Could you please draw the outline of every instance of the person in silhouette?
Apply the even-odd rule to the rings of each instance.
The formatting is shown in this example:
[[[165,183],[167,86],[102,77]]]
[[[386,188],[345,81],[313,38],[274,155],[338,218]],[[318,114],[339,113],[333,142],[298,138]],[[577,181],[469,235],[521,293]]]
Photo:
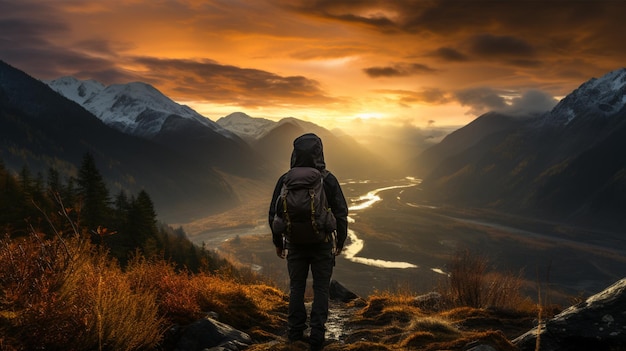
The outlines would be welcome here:
[[[340,185],[336,177],[326,169],[324,158],[322,141],[317,135],[309,133],[296,138],[293,143],[294,148],[291,157],[291,168],[298,167],[314,167],[322,173],[324,190],[329,206],[336,220],[336,233],[325,233],[328,239],[323,242],[312,244],[295,244],[285,239],[284,234],[272,228],[272,224],[277,211],[277,200],[281,194],[282,189],[287,173],[283,174],[278,180],[274,190],[269,212],[269,221],[272,232],[273,241],[278,257],[287,259],[287,263],[290,282],[290,294],[288,320],[288,338],[290,342],[301,340],[307,327],[306,322],[307,316],[304,301],[305,290],[309,269],[312,273],[314,297],[310,315],[310,329],[309,342],[312,350],[320,350],[325,340],[325,326],[328,316],[329,294],[329,287],[336,256],[342,251],[347,235],[347,225],[348,207]],[[292,233],[293,237],[299,233]]]

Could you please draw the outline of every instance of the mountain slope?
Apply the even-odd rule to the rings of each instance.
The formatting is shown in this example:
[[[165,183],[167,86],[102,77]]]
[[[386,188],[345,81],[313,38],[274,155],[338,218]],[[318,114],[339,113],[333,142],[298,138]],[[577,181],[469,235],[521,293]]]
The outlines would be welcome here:
[[[626,176],[626,150],[624,142],[626,138],[626,69],[621,69],[583,84],[543,116],[525,121],[491,134],[485,129],[475,143],[467,144],[457,142],[456,149],[443,145],[432,148],[427,155],[432,158],[440,157],[422,184],[421,198],[436,202],[444,202],[464,206],[488,207],[523,212],[543,217],[589,224],[596,221],[598,225],[619,226],[625,222],[619,214],[626,212]],[[459,130],[457,134],[477,134],[471,131],[477,124],[471,124]],[[448,142],[456,137],[450,134]],[[486,117],[481,115],[476,122]]]
[[[232,191],[222,178],[209,167],[195,163],[193,159],[152,142],[125,134],[107,126],[82,107],[56,93],[43,83],[0,61],[0,156],[8,170],[16,171],[27,165],[32,172],[45,172],[52,166],[64,176],[74,176],[85,152],[92,152],[101,172],[114,192],[123,189],[135,192],[145,188],[152,197],[161,219],[172,221],[180,221],[233,206],[237,201]]]
[[[152,86],[141,82],[111,85],[99,90],[91,89],[88,99],[81,96],[86,86],[94,86],[93,81],[82,81],[69,77],[64,77],[47,83],[60,94],[79,103],[108,125],[127,134],[138,136],[158,143],[180,152],[208,167],[214,167],[229,173],[246,176],[263,177],[267,171],[264,159],[253,150],[241,138],[186,106],[176,103]]]
[[[512,129],[523,125],[525,120],[498,113],[491,112],[480,116],[464,127],[449,134],[439,143],[425,150],[420,154],[415,162],[417,173],[425,176],[438,166],[441,161],[466,150],[479,143],[482,139],[494,134]]]

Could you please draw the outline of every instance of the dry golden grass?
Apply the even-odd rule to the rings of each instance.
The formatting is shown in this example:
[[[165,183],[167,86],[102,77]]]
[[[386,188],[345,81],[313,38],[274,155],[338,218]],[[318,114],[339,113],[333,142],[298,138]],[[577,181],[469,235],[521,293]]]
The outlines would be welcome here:
[[[130,262],[125,271],[103,251],[77,235],[67,238],[44,239],[43,235],[33,233],[28,238],[0,240],[0,305],[0,345],[3,350],[45,349],[88,350],[129,350],[152,349],[163,343],[165,330],[173,324],[187,324],[210,312],[218,313],[221,321],[247,331],[260,340],[269,340],[285,324],[286,298],[282,292],[268,285],[244,283],[241,275],[233,279],[225,273],[213,275],[207,273],[193,274],[176,270],[173,264],[157,259],[149,260],[137,254]]]
[[[517,309],[521,307],[528,308],[533,305],[529,298],[521,294],[523,283],[522,272],[516,273],[498,272],[492,269],[487,257],[471,253],[468,249],[456,252],[451,258],[449,265],[449,278],[442,292],[452,306],[466,306],[478,308],[486,308]]]
[[[116,264],[87,241],[76,236],[63,240],[59,238],[45,240],[41,234],[32,233],[28,238],[16,240],[6,238],[0,242],[0,265],[4,268],[0,273],[1,294],[0,309],[6,316],[9,312],[12,318],[3,319],[1,327],[2,335],[13,335],[12,340],[3,342],[6,349],[67,349],[69,344],[76,350],[98,349],[103,350],[132,350],[155,347],[161,339],[163,330],[162,319],[158,316],[154,293],[146,291],[134,291],[123,273]]]

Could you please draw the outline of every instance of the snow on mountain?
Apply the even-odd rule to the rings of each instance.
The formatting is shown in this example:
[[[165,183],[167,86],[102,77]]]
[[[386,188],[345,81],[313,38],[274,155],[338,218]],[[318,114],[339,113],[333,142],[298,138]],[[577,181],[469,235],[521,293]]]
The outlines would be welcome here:
[[[217,120],[218,124],[236,134],[243,139],[253,142],[262,138],[274,129],[286,124],[291,124],[305,131],[324,135],[330,131],[314,123],[305,121],[292,117],[287,117],[283,118],[277,122],[268,119],[252,117],[242,112],[236,112]]]
[[[65,97],[81,105],[87,100],[101,92],[106,87],[101,83],[94,80],[86,80],[82,81],[70,76],[43,82]]]
[[[264,135],[270,130],[274,128],[278,123],[268,119],[252,117],[242,112],[236,112],[230,114],[227,116],[219,118],[216,123],[222,127],[236,134],[244,140],[253,141]]]
[[[126,84],[114,84],[106,87],[100,83],[92,80],[88,81],[81,81],[71,77],[64,77],[46,83],[52,88],[66,97],[80,104],[108,125],[126,133],[150,138],[158,134],[166,120],[172,115],[192,120],[225,136],[231,138],[233,134],[207,118],[199,114],[187,106],[178,104],[149,84],[138,82],[134,82]]]
[[[559,102],[547,116],[546,121],[552,123],[559,125],[567,125],[577,118],[583,118],[586,116],[596,116],[609,117],[616,114],[622,110],[626,104],[626,68],[623,68],[610,72],[600,78],[593,78],[583,84]]]

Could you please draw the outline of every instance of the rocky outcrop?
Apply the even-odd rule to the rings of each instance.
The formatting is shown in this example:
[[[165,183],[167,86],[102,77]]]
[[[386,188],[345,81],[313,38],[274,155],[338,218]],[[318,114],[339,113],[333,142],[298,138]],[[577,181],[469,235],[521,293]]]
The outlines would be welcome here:
[[[329,296],[331,300],[339,301],[344,302],[349,302],[355,300],[360,297],[342,285],[342,284],[335,280],[332,280],[330,284]]]
[[[213,351],[237,351],[245,349],[254,342],[249,335],[241,331],[235,329],[208,316],[185,327],[180,330],[180,334],[174,350],[179,351],[202,351],[206,350]]]
[[[543,324],[517,338],[512,342],[522,351],[534,351],[538,342],[541,351],[612,350],[626,350],[626,277],[601,292],[590,297],[586,301],[568,308]]]

